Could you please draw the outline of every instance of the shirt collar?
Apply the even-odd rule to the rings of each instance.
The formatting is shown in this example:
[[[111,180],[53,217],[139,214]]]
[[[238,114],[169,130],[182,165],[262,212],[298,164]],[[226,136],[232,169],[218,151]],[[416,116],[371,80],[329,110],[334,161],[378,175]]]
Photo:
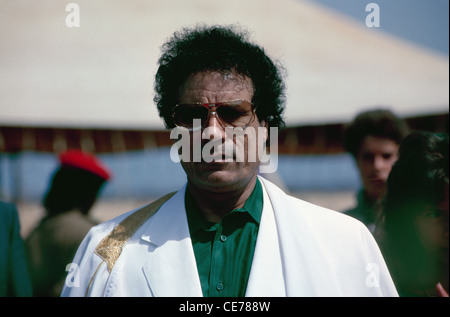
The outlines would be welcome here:
[[[262,186],[258,178],[257,180],[254,189],[242,208],[234,209],[231,213],[245,212],[249,214],[258,225],[261,219],[262,212],[263,206],[263,197]],[[188,221],[190,232],[195,232],[199,229],[205,229],[211,226],[213,224],[205,222],[202,218],[196,203],[189,190],[186,186],[185,199],[185,204]]]

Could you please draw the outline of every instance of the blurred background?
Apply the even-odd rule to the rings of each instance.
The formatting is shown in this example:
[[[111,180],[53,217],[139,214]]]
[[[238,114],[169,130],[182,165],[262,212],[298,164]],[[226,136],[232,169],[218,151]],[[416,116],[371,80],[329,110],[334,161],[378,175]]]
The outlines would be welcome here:
[[[57,154],[68,149],[78,148],[95,154],[112,170],[113,178],[106,185],[93,210],[93,216],[103,221],[145,204],[166,193],[180,188],[187,179],[180,165],[171,161],[169,154],[171,139],[157,113],[153,100],[153,80],[162,43],[178,29],[198,23],[240,24],[251,32],[252,39],[264,47],[269,55],[283,64],[287,71],[287,108],[285,114],[287,128],[279,132],[278,171],[269,176],[293,195],[317,204],[340,211],[353,205],[360,182],[358,172],[351,156],[343,151],[341,141],[344,126],[361,111],[377,107],[387,108],[406,120],[412,129],[448,132],[449,90],[449,2],[445,0],[192,0],[94,0],[60,1],[0,0],[0,200],[16,203],[20,214],[22,236],[26,236],[43,215],[41,200],[48,187],[51,176],[58,165]],[[370,27],[365,23],[369,13],[365,8],[371,2],[379,6],[379,27]],[[72,27],[70,16],[74,11],[66,8],[70,2],[79,6],[79,27]]]

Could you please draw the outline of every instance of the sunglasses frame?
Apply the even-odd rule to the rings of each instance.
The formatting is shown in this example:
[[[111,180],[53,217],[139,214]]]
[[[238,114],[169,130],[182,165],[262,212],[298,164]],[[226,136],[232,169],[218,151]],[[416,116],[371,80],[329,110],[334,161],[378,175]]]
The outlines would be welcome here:
[[[255,111],[256,111],[256,107],[253,103],[248,101],[244,99],[236,99],[238,100],[233,100],[229,101],[213,103],[203,103],[199,102],[187,103],[182,103],[175,105],[175,106],[172,111],[172,118],[175,126],[185,128],[191,131],[200,130],[197,128],[188,128],[184,126],[180,126],[176,124],[175,115],[175,111],[177,107],[184,105],[200,105],[208,109],[208,114],[206,118],[207,120],[211,114],[214,114],[219,122],[220,122],[223,128],[227,127],[227,126],[222,120],[220,116],[218,115],[217,110],[215,111],[211,111],[211,108],[214,107],[218,108],[222,105],[225,105],[229,103],[238,102],[245,102],[251,105],[252,107],[252,117],[249,123],[244,127],[240,127],[242,128],[246,128],[250,126],[253,122],[256,114]],[[203,129],[203,126],[200,128]]]

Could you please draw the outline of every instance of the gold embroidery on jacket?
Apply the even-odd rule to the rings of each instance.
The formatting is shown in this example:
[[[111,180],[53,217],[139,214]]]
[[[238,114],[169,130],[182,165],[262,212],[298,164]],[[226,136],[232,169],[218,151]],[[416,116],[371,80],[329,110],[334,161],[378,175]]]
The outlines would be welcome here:
[[[136,232],[139,227],[147,220],[168,200],[176,193],[174,192],[162,197],[138,210],[123,220],[98,244],[94,252],[107,264],[108,273],[111,273],[112,269],[120,255],[124,246],[132,235]],[[98,269],[97,269],[91,278],[86,292],[86,296]]]

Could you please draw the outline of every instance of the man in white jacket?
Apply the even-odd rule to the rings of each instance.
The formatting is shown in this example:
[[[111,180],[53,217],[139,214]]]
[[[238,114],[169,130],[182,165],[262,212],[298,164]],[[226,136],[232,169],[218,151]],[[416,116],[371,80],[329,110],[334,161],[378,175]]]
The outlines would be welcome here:
[[[168,128],[179,128],[179,151],[181,162],[187,176],[187,184],[177,192],[165,196],[149,205],[93,228],[80,246],[61,296],[217,296],[230,297],[255,296],[398,296],[377,244],[365,226],[350,217],[305,202],[287,195],[272,183],[257,175],[261,159],[259,154],[270,136],[269,131],[285,125],[281,116],[284,109],[284,86],[280,68],[267,56],[262,48],[248,41],[246,34],[236,28],[215,26],[186,29],[175,34],[164,46],[155,84],[157,107]],[[228,129],[244,132],[243,136],[236,134],[229,138]]]

